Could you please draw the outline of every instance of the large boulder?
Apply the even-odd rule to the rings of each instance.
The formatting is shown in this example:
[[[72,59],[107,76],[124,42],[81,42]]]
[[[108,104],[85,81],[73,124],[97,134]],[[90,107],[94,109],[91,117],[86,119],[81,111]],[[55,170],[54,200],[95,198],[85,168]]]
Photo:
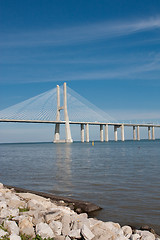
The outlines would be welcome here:
[[[92,240],[95,236],[91,231],[86,225],[83,225],[82,230],[81,228],[81,233],[85,240]]]
[[[53,231],[55,235],[61,235],[62,231],[62,223],[59,221],[54,221],[54,220],[50,222],[49,225],[50,227]]]
[[[54,220],[55,221],[61,219],[63,216],[63,214],[60,210],[56,209],[54,211],[50,211],[45,213],[44,217],[46,222],[49,224],[50,222]]]
[[[8,232],[4,231],[5,230],[0,229],[0,238],[5,236],[8,235]]]
[[[19,228],[15,221],[11,221],[7,220],[5,221],[4,222],[4,226],[10,234],[14,234],[19,235]]]
[[[43,238],[53,238],[55,236],[52,230],[47,223],[40,223],[36,225],[36,234],[42,237]]]
[[[129,226],[123,226],[122,229],[125,237],[130,238],[132,234],[132,228]]]
[[[15,234],[11,234],[10,236],[10,240],[21,240],[21,237]]]
[[[32,222],[30,221],[28,220],[30,219],[25,218],[23,219],[19,222],[20,233],[26,235],[33,237],[35,237],[35,234]]]
[[[155,240],[155,237],[153,233],[152,235],[152,233],[148,231],[136,230],[135,232],[139,234],[140,235],[142,240]]]

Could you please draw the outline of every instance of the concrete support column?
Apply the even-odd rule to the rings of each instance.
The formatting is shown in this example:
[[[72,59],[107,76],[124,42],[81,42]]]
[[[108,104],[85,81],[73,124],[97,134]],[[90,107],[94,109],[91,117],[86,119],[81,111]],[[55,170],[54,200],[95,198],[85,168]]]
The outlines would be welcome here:
[[[136,140],[136,128],[137,127],[133,126],[133,140]]]
[[[84,124],[81,124],[81,142],[84,142]]]
[[[151,140],[151,130],[149,126],[148,129],[148,140]]]
[[[86,142],[89,142],[89,124],[86,124]]]
[[[106,124],[105,127],[105,141],[108,142],[108,124]]]
[[[56,121],[60,121],[60,92],[59,85],[57,85],[57,110]],[[55,126],[54,142],[55,143],[59,142],[60,138],[60,124],[57,123]]]
[[[121,127],[121,140],[124,141],[125,140],[124,137],[124,124],[122,124]]]
[[[56,124],[55,127],[54,141],[55,143],[59,141],[60,139],[60,124]]]
[[[64,107],[63,105],[64,109],[64,116],[65,122],[66,120],[65,127],[66,139],[65,141],[69,143],[73,142],[73,140],[71,136],[71,132],[70,127],[68,114],[67,109],[67,93],[66,84],[65,82],[63,86],[64,96],[64,100],[63,98],[64,102]]]
[[[155,136],[154,127],[152,127],[152,140],[155,140]]]
[[[140,138],[140,133],[139,126],[137,126],[137,139],[139,142]]]
[[[117,126],[114,125],[114,136],[116,142],[118,140],[117,135]]]
[[[100,125],[100,141],[103,142],[104,141],[103,136],[103,125]]]

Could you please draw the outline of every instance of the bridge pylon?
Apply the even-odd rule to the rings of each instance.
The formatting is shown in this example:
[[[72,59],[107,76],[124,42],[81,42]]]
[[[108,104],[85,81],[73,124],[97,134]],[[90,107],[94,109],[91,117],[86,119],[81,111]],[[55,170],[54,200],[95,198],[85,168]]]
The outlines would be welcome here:
[[[66,137],[65,140],[60,140],[60,124],[58,123],[57,122],[55,126],[55,130],[54,141],[52,142],[57,143],[63,142],[72,143],[73,141],[73,140],[71,136],[71,132],[70,127],[68,114],[67,107],[67,92],[66,83],[64,83],[63,88],[63,105],[61,108],[60,103],[60,89],[58,84],[57,87],[57,110],[56,121],[60,121],[60,111],[63,110],[64,110],[65,129],[65,133]]]

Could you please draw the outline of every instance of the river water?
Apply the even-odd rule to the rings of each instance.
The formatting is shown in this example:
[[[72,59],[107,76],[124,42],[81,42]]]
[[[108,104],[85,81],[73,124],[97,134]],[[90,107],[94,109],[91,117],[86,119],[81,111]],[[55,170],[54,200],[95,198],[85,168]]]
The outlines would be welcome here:
[[[6,144],[0,144],[0,182],[6,184],[38,191],[46,192],[92,202],[102,207],[103,209],[95,213],[96,218],[106,221],[111,221],[118,222],[122,225],[127,224],[138,227],[145,224],[152,226],[160,234],[160,140],[151,141],[145,140],[135,141],[116,142],[112,141],[105,143],[95,142],[94,146],[90,143],[57,144],[49,143]]]

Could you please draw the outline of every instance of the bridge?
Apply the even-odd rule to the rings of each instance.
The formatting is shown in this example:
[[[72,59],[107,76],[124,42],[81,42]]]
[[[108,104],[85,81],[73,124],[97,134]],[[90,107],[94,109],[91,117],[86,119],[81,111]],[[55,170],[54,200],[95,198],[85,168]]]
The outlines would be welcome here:
[[[34,123],[55,124],[54,143],[66,142],[67,143],[72,143],[73,141],[71,133],[70,125],[80,125],[81,138],[81,142],[89,142],[89,125],[99,125],[100,131],[100,141],[103,142],[104,141],[109,142],[108,131],[109,126],[114,126],[114,140],[117,141],[118,140],[117,129],[120,128],[121,130],[121,141],[125,141],[124,128],[127,127],[133,127],[133,140],[140,140],[140,127],[148,128],[148,140],[155,140],[155,127],[159,129],[160,125],[156,124],[144,124],[124,123],[114,122],[112,118],[107,114],[90,103],[90,107],[86,106],[84,102],[84,99],[80,98],[82,101],[77,100],[76,96],[81,97],[70,89],[71,93],[75,93],[76,97],[70,94],[69,95],[69,99],[73,101],[69,105],[69,113],[73,111],[72,118],[76,120],[69,120],[69,117],[67,105],[67,90],[66,83],[64,83],[63,88],[63,106],[60,105],[60,92],[62,92],[58,84],[56,90],[55,89],[44,94],[41,94],[35,97],[0,111],[0,122],[4,122],[29,123]],[[60,126],[61,124],[65,125],[65,139],[63,140],[60,139]],[[36,117],[34,115],[33,110],[37,111],[38,105],[39,102],[43,102],[43,106],[42,106],[40,111],[38,111]],[[80,110],[78,113],[75,113],[75,109],[72,111],[72,105],[77,104]],[[54,111],[51,115],[52,106],[53,102],[56,103],[56,111],[54,106]],[[64,112],[63,120],[61,120],[61,113],[62,109]],[[48,105],[49,102],[49,116],[47,112],[46,103],[48,107]],[[27,119],[27,115],[30,115],[32,119]],[[89,117],[86,117],[87,113],[91,113]],[[77,120],[78,118],[83,118],[86,120]],[[56,120],[48,119],[53,118],[53,114]],[[57,99],[55,102],[55,92]],[[94,120],[96,121],[90,121],[89,118]],[[105,130],[105,139],[104,136],[104,128]],[[29,110],[25,111],[27,107]],[[34,119],[38,117],[40,119]],[[107,121],[111,119],[113,121]],[[101,121],[98,119],[100,117]]]

